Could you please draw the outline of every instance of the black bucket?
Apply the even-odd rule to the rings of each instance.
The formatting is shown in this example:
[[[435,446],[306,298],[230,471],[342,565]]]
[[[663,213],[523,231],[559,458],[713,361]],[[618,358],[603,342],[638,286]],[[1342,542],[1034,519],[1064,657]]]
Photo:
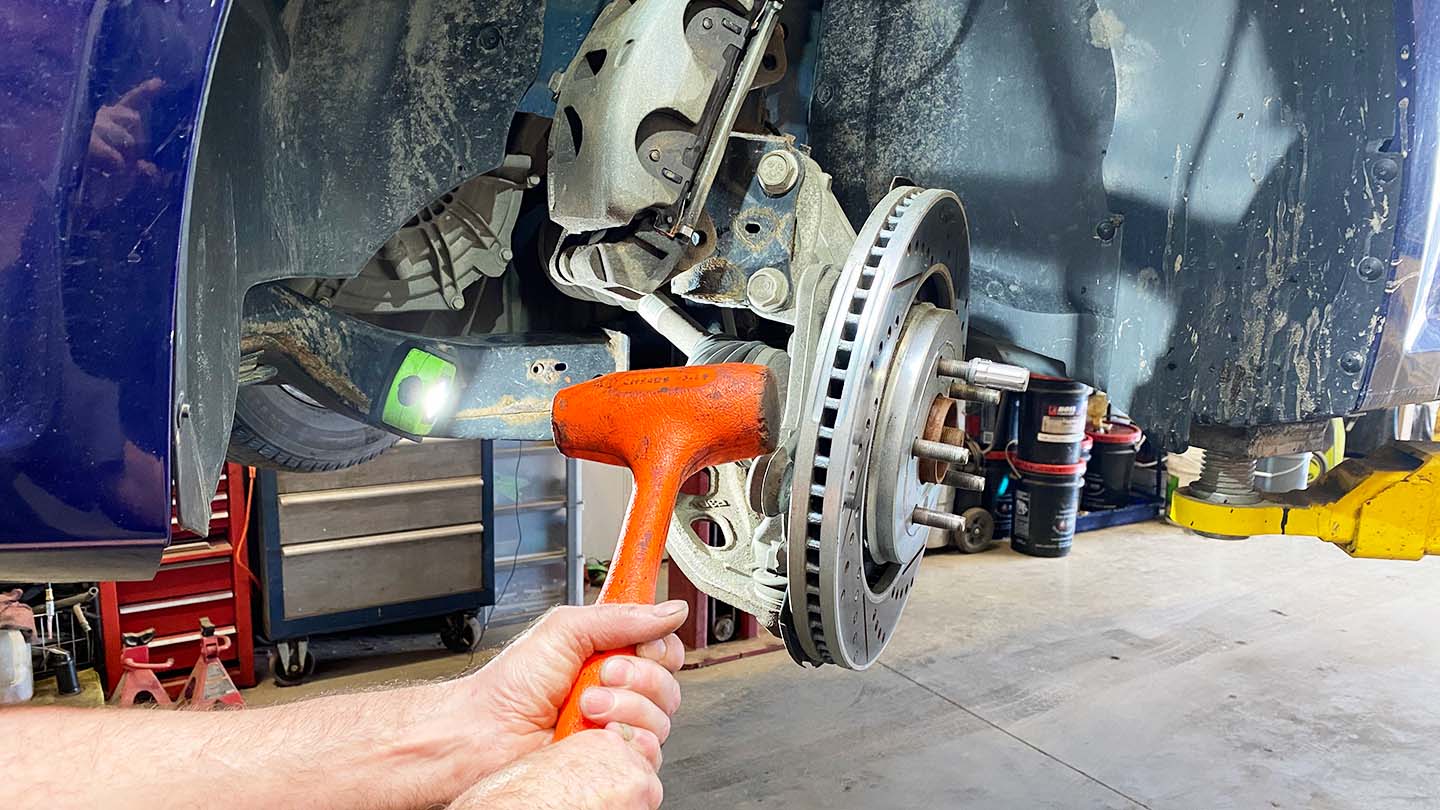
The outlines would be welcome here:
[[[983,406],[981,418],[981,444],[996,451],[1003,450],[1019,438],[1020,402],[1022,394],[1010,392],[1004,392],[999,406]]]
[[[1011,548],[1018,552],[1036,557],[1062,557],[1069,553],[1074,537],[1085,468],[1082,462],[1064,465],[1036,464],[1017,459],[1014,463],[1020,477],[1015,493],[1014,521]]]
[[[1097,511],[1127,506],[1130,502],[1134,467],[1137,447],[1143,436],[1142,430],[1133,425],[1106,422],[1106,431],[1086,434],[1094,441],[1092,458],[1086,468],[1082,507],[1088,511]]]
[[[1031,375],[1029,388],[1020,398],[1020,418],[1017,457],[1028,462],[1046,465],[1070,465],[1081,461],[1081,444],[1085,436],[1086,400],[1091,392],[1090,387],[1077,381],[1043,375]]]
[[[985,486],[981,504],[992,516],[994,524],[993,537],[997,539],[1008,538],[1012,532],[1014,515],[1016,479],[1004,451],[993,451],[985,455],[984,464]]]

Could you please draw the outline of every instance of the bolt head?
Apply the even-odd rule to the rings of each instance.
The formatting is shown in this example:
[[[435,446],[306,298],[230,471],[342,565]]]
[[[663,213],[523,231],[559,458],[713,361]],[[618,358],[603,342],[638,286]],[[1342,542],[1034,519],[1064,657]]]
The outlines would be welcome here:
[[[1393,159],[1387,157],[1376,162],[1374,166],[1374,176],[1382,182],[1388,182],[1397,178],[1399,174],[1399,164]]]
[[[1362,258],[1357,264],[1357,271],[1360,277],[1367,281],[1378,281],[1384,277],[1386,272],[1386,266],[1385,262],[1378,258],[1370,256]]]
[[[790,191],[799,178],[799,163],[793,155],[783,150],[775,150],[764,155],[758,163],[756,174],[763,190],[770,196],[780,196]]]
[[[449,305],[455,310],[463,309],[465,302],[463,295],[457,294],[449,300]]]
[[[746,291],[749,302],[756,310],[766,313],[772,313],[783,309],[790,296],[790,288],[788,280],[777,268],[766,267],[757,271],[748,279]]]
[[[1341,359],[1341,367],[1346,373],[1353,374],[1359,373],[1364,368],[1364,356],[1358,351],[1351,350],[1345,353]]]
[[[481,27],[478,36],[478,41],[481,47],[485,50],[493,50],[499,46],[501,42],[501,35],[499,30],[494,24]]]

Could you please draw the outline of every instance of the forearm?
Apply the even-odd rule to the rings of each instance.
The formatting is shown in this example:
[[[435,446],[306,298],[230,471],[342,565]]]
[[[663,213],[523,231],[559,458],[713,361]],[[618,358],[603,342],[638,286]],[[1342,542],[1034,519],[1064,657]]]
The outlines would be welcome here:
[[[153,805],[154,790],[163,785],[167,804],[184,807],[221,805],[238,810],[286,808],[369,810],[428,807],[449,802],[495,767],[485,757],[486,729],[466,727],[458,698],[469,683],[420,685],[386,692],[333,696],[277,707],[231,712],[198,713],[154,710],[18,708],[0,710],[0,727],[14,743],[3,756],[7,794],[16,808],[141,808]]]

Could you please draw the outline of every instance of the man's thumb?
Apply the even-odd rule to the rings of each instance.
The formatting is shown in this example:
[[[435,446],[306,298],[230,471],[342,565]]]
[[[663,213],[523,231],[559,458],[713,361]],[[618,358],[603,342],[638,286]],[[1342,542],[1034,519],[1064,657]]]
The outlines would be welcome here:
[[[616,604],[600,604],[583,607],[562,607],[552,610],[536,628],[536,635],[551,635],[584,658],[593,653],[622,648],[664,637],[680,628],[688,613],[688,604],[680,600],[673,600],[656,605]]]

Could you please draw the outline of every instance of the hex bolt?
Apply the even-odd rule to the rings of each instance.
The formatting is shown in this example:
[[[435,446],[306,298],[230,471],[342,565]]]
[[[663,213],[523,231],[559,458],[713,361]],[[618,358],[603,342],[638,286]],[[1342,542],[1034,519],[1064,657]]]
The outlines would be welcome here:
[[[790,298],[790,287],[788,279],[780,270],[772,267],[764,267],[752,274],[747,282],[746,292],[748,300],[755,309],[764,313],[773,313],[782,310]]]
[[[786,150],[776,150],[768,153],[761,158],[757,166],[756,174],[762,188],[767,195],[775,197],[782,196],[791,190],[799,179],[800,169],[797,159]]]
[[[1341,362],[1341,366],[1344,371],[1350,374],[1357,374],[1364,369],[1364,356],[1358,351],[1351,350],[1342,355]]]
[[[982,492],[985,488],[985,478],[981,476],[956,470],[950,470],[941,483],[959,490]]]
[[[932,510],[917,506],[913,511],[911,517],[912,523],[923,526],[942,529],[951,532],[961,532],[966,530],[966,522],[962,516]]]
[[[1388,182],[1397,178],[1399,174],[1399,165],[1394,159],[1388,158],[1384,158],[1375,163],[1373,172],[1375,177],[1382,182]]]
[[[916,438],[912,445],[912,453],[916,456],[954,465],[963,465],[969,462],[970,454],[968,448],[960,447],[946,443]]]
[[[1384,277],[1386,270],[1386,266],[1385,262],[1378,258],[1372,256],[1368,256],[1361,259],[1357,264],[1357,271],[1361,278],[1367,281],[1377,281]]]
[[[659,149],[651,149],[648,154],[649,159],[653,162],[658,162],[661,158],[661,153]]]
[[[956,381],[951,386],[949,394],[953,398],[993,405],[1000,405],[1002,392],[996,389],[972,385],[961,381]]]
[[[459,310],[464,308],[465,303],[464,296],[458,293],[449,300],[449,304],[452,309]]]

